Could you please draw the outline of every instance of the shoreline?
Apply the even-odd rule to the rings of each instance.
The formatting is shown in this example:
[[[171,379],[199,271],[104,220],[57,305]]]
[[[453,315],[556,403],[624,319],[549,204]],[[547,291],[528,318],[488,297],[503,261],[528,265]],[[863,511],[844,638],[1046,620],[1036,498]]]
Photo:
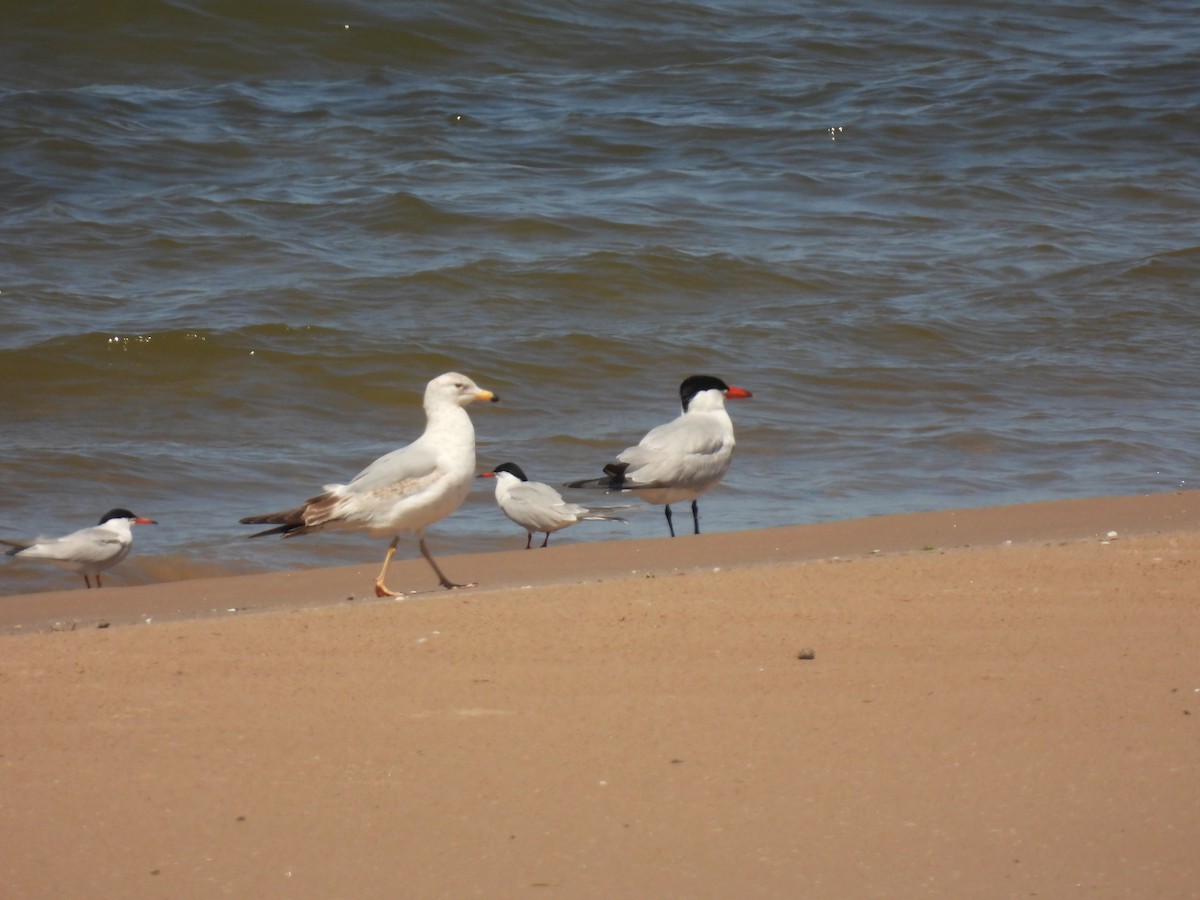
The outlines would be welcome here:
[[[1159,531],[1200,530],[1200,491],[1177,491],[1154,494],[1043,501],[1006,506],[929,511],[756,530],[556,545],[543,549],[436,555],[451,578],[476,582],[476,586],[449,594],[459,596],[530,586],[568,585],[657,574],[674,574],[718,566],[770,565],[852,557],[1016,543],[1102,539],[1112,531],[1119,538]],[[111,585],[98,590],[70,589],[0,597],[0,636],[262,612],[282,608],[429,600],[448,595],[436,583],[424,559],[396,557],[391,568],[393,585],[413,585],[402,597],[378,599],[372,593],[373,580],[383,555],[377,560],[357,565],[202,578],[132,586]],[[364,556],[381,543],[363,536]],[[399,553],[416,553],[412,541],[402,540]]]

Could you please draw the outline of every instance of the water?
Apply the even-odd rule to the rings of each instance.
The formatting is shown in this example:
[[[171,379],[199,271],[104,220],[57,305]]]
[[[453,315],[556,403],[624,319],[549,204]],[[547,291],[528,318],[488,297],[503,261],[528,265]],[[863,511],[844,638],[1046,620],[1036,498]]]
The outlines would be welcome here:
[[[732,407],[740,444],[729,478],[701,503],[705,530],[720,531],[925,509],[1175,489],[1193,484],[1200,457],[1196,354],[1200,275],[1200,26],[1191,3],[731,3],[232,3],[228,2],[35,3],[8,15],[0,64],[0,466],[0,537],[67,532],[119,504],[159,520],[111,580],[131,582],[380,560],[381,542],[352,534],[247,543],[238,517],[292,505],[419,433],[424,382],[457,368],[504,397],[499,406],[474,409],[481,469],[509,459],[551,483],[586,476],[677,409],[677,382],[695,371],[716,374],[756,394]],[[498,514],[485,481],[461,510],[429,534],[435,553],[523,546],[523,535]],[[589,522],[556,536],[555,543],[665,534],[660,508],[645,507],[624,526]],[[31,563],[0,568],[4,593],[71,586],[75,577]]]

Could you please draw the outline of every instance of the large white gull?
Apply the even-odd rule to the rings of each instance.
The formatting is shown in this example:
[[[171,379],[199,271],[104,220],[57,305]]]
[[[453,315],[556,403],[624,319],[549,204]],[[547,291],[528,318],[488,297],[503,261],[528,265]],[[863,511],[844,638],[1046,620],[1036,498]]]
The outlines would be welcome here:
[[[476,400],[498,402],[499,396],[476,385],[470,378],[452,371],[429,381],[424,396],[426,427],[420,438],[375,460],[348,483],[324,485],[323,492],[290,510],[240,519],[242,524],[270,524],[279,526],[255,534],[250,537],[278,534],[288,538],[328,529],[353,529],[392,538],[374,587],[377,597],[400,596],[386,586],[386,575],[402,533],[416,534],[421,552],[445,588],[463,587],[447,579],[429,552],[424,539],[424,529],[454,512],[465,501],[475,476],[475,432],[465,407]]]

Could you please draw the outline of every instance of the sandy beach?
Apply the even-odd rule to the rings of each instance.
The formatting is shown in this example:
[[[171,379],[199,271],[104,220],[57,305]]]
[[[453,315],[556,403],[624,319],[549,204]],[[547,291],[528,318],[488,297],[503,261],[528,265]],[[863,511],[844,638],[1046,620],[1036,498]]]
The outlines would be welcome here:
[[[449,577],[480,582],[471,590],[441,591],[421,559],[395,564],[393,582],[419,591],[400,600],[366,600],[383,548],[364,538],[362,566],[119,588],[119,569],[105,589],[0,597],[0,696],[3,702],[0,881],[6,897],[929,897],[1200,897],[1200,652],[1200,491],[941,512],[687,538],[572,545],[440,558]]]

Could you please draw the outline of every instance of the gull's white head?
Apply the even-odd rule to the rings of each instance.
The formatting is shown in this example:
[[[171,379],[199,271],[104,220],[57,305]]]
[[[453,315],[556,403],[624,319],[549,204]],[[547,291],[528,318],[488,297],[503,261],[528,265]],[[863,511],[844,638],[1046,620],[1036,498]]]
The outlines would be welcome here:
[[[481,388],[469,377],[455,372],[450,372],[437,377],[428,383],[425,394],[425,403],[426,407],[432,404],[438,405],[449,403],[463,407],[476,400],[497,402],[500,398],[492,392]]]

